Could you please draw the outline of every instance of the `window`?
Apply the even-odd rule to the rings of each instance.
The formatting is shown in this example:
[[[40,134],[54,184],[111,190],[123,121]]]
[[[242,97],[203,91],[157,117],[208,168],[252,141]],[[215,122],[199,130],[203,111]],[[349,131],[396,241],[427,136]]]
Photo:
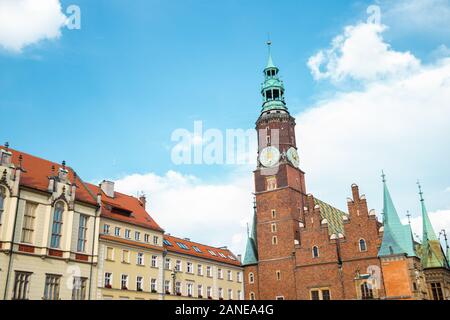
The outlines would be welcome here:
[[[272,245],[277,245],[278,243],[278,241],[277,236],[273,236],[272,239]]]
[[[60,248],[60,243],[61,241],[63,217],[62,217],[64,210],[64,205],[62,202],[58,202],[55,207],[53,218],[52,228],[51,243],[51,247],[54,248]]]
[[[212,289],[209,285],[207,288],[207,298],[210,299],[212,298]]]
[[[164,289],[166,294],[170,294],[170,280],[165,280],[164,283]]]
[[[266,180],[266,189],[267,191],[271,191],[277,189],[277,181],[276,177],[267,177]]]
[[[135,239],[136,241],[140,241],[140,232],[136,231],[135,234]]]
[[[271,225],[271,229],[272,233],[276,233],[277,231],[277,227],[276,223],[272,223]]]
[[[239,270],[237,273],[237,282],[240,283],[242,282],[242,274]]]
[[[169,246],[174,246],[172,244],[169,240],[165,239],[164,238],[163,243],[164,245]]]
[[[200,253],[202,253],[201,249],[196,246],[191,247],[197,252]]]
[[[0,226],[2,223],[2,218],[4,210],[6,194],[5,189],[6,188],[0,187]]]
[[[106,260],[113,261],[114,261],[114,249],[111,247],[107,247],[106,250]]]
[[[155,268],[157,268],[157,256],[153,255],[151,259],[151,266]]]
[[[187,262],[187,273],[193,274],[194,273],[193,270],[193,264],[191,262]]]
[[[432,295],[433,300],[444,300],[443,294],[442,287],[441,283],[431,283]]]
[[[219,279],[223,279],[223,270],[220,268],[218,268],[218,277]]]
[[[226,257],[223,253],[219,252],[219,254],[222,258],[226,258]]]
[[[209,253],[214,256],[218,256],[217,255],[214,251],[210,250],[208,250]]]
[[[331,298],[329,289],[314,289],[310,291],[310,294],[311,300],[330,300]]]
[[[228,298],[229,300],[233,300],[233,290],[232,289],[228,289]]]
[[[120,227],[115,227],[115,236],[120,237],[121,229]]]
[[[110,226],[108,224],[104,224],[103,227],[103,234],[107,234],[106,235],[110,233]]]
[[[150,288],[150,289],[152,293],[156,293],[157,291],[157,279],[151,279]]]
[[[73,281],[72,296],[72,300],[86,300],[86,292],[87,282],[87,278],[78,277],[74,277]]]
[[[281,279],[281,272],[280,271],[276,271],[276,278],[279,282]]]
[[[187,293],[189,297],[192,297],[193,295],[193,284],[191,283],[187,283]]]
[[[153,239],[153,244],[155,245],[159,245],[159,237],[158,236],[154,236]]]
[[[165,259],[164,268],[169,270],[170,268],[171,270],[171,259],[169,258],[167,258]]]
[[[37,204],[26,202],[22,232],[22,242],[25,243],[31,243],[33,242],[33,238],[35,223]],[[0,202],[2,201],[0,195]],[[1,211],[1,207],[0,206],[0,211]],[[1,212],[0,213],[1,216]]]
[[[106,272],[104,276],[104,287],[107,288],[112,288],[112,273]]]
[[[177,295],[181,295],[181,282],[176,282],[175,285],[175,292]]]
[[[272,210],[272,218],[275,219],[276,217],[276,210]]]
[[[85,252],[87,237],[87,222],[88,220],[87,216],[81,215],[80,216],[78,233],[77,250],[79,252]]]
[[[319,248],[316,246],[315,245],[312,249],[312,254],[313,258],[318,258],[319,256]]]
[[[180,260],[176,260],[176,264],[175,269],[176,271],[181,272],[182,270],[182,262]]]
[[[128,290],[128,275],[122,274],[121,279],[121,289],[124,290]]]
[[[198,264],[197,269],[197,273],[199,276],[203,276],[203,266],[200,264]]]
[[[250,285],[251,284],[255,283],[254,282],[254,274],[253,273],[249,273],[248,277]]]
[[[130,260],[130,252],[127,250],[123,250],[122,253],[122,262],[124,263],[128,263],[130,262],[129,258]]]
[[[129,229],[125,229],[125,238],[130,239],[131,237],[131,231]]]
[[[225,298],[223,296],[223,288],[218,288],[218,295],[219,299],[223,300],[221,299]]]
[[[203,298],[203,285],[198,285],[197,290],[197,294],[198,298]]]
[[[183,243],[179,242],[176,242],[177,245],[181,248],[185,250],[189,250],[189,247]]]
[[[360,285],[361,290],[361,296],[362,300],[369,300],[374,298],[373,291],[368,285],[367,282],[365,282]]]
[[[241,290],[238,290],[237,293],[237,298],[238,300],[242,300],[242,294]]]
[[[232,281],[232,272],[233,271],[229,270],[227,272],[227,279],[228,281]]]
[[[140,252],[137,255],[137,265],[142,265],[140,266],[144,265],[144,254]]]
[[[13,300],[27,300],[28,298],[28,294],[31,275],[33,273],[27,272],[16,271],[15,273],[15,277],[13,295]]]
[[[44,299],[47,300],[59,300],[60,284],[61,275],[57,275],[47,274],[46,276],[44,294]]]
[[[211,266],[207,266],[207,270],[206,268],[207,272],[207,277],[212,277],[212,267]]]
[[[359,242],[359,246],[360,252],[364,252],[367,251],[366,241],[364,239],[360,239]]]
[[[147,244],[148,243],[150,238],[149,234],[145,234],[144,236],[144,240]]]
[[[255,300],[255,294],[252,292],[250,292],[249,297],[250,300]]]
[[[285,300],[284,297],[285,296],[278,296],[277,295],[276,300],[281,300],[279,301]]]
[[[139,291],[143,291],[143,277],[141,276],[137,276],[136,279],[136,290]]]

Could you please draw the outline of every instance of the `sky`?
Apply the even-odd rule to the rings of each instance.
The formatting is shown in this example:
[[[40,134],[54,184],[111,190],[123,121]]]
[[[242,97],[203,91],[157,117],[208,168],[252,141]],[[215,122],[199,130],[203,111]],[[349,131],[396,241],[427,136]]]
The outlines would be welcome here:
[[[402,218],[410,211],[414,232],[420,235],[421,222],[416,180],[421,180],[431,218],[437,232],[445,227],[450,233],[450,125],[450,0],[350,1],[289,1],[117,0],[0,0],[0,109],[2,116],[0,137],[16,149],[58,162],[65,160],[84,180],[97,183],[104,179],[115,180],[117,190],[134,195],[142,191],[147,194],[151,214],[167,232],[217,246],[227,245],[237,253],[243,253],[247,224],[252,219],[253,164],[177,165],[171,157],[176,143],[170,138],[176,129],[194,130],[194,121],[202,121],[204,130],[253,129],[261,107],[260,85],[263,79],[262,71],[267,61],[267,38],[272,40],[272,54],[285,84],[288,108],[297,121],[298,147],[309,193],[344,210],[352,183],[357,183],[366,195],[371,208],[382,211],[381,170],[385,170],[392,195]],[[68,22],[73,16],[73,6],[79,9],[79,28],[71,29]],[[202,146],[206,143],[201,137],[196,143]],[[255,160],[254,150],[248,155]]]

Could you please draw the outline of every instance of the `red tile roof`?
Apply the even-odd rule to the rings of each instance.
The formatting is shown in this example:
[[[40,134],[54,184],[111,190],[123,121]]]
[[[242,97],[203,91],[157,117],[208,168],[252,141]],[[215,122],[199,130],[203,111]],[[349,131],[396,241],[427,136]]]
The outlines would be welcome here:
[[[175,252],[198,257],[223,263],[238,266],[242,265],[237,258],[230,250],[218,248],[201,244],[184,239],[168,235],[164,235],[164,240],[169,242],[173,245],[171,246],[164,243],[164,247],[170,252]],[[187,246],[188,249],[184,249],[179,246],[177,242],[183,245]],[[202,252],[197,252],[193,247],[197,247]],[[212,255],[209,251],[215,252],[216,256]],[[219,256],[221,252],[225,257]]]
[[[93,205],[97,205],[96,195],[101,192],[102,194],[102,209],[101,216],[152,229],[158,231],[164,231],[150,216],[146,211],[141,203],[137,198],[116,192],[114,198],[107,197],[99,187],[89,183],[83,182],[77,174],[76,184],[77,188],[76,193],[76,200]],[[20,181],[21,185],[42,191],[47,192],[49,181],[48,177],[56,174],[62,165],[15,150],[10,148],[9,151],[13,153],[12,161],[15,166],[19,166],[19,158],[22,154],[22,166],[25,171],[22,174]],[[73,169],[66,166],[66,168],[69,172],[69,180],[73,183],[75,173]],[[132,214],[128,216],[113,212],[115,208],[128,211]],[[52,166],[54,166],[54,172],[52,172]],[[3,150],[5,146],[0,146]]]

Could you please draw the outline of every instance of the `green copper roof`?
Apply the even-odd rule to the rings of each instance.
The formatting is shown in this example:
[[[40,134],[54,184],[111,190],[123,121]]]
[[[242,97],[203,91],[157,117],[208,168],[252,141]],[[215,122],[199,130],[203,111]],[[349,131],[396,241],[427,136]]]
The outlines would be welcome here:
[[[344,230],[343,222],[344,216],[348,215],[344,212],[320,200],[315,198],[314,200],[316,205],[320,206],[321,218],[328,220],[328,230],[330,236],[334,234],[338,236],[340,234],[345,235]]]
[[[268,62],[266,68],[267,69],[276,69],[278,68],[274,65],[271,53],[269,50],[269,55]]]
[[[257,249],[257,234],[256,213],[256,207],[255,210],[253,218],[253,222],[252,231],[247,240],[246,250],[244,256],[243,265],[248,265],[257,264],[258,260]]]
[[[383,180],[384,194],[383,198],[384,204],[384,213],[383,217],[384,227],[384,233],[381,248],[379,249],[378,256],[386,256],[398,254],[405,254],[411,257],[416,255],[412,233],[410,225],[403,225],[401,222],[394,205],[383,174]]]
[[[419,188],[419,192],[421,204],[423,226],[422,247],[422,252],[421,259],[423,267],[426,268],[448,267],[448,263],[443,250],[441,246],[440,242],[434,230],[428,215],[423,194],[420,183],[418,183]]]

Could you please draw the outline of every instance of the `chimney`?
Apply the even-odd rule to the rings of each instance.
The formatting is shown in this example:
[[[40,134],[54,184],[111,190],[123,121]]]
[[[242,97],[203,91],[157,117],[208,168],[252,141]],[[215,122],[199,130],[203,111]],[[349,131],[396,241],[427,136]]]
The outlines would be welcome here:
[[[104,180],[100,185],[101,190],[107,195],[105,196],[111,197],[109,198],[114,198],[114,182],[110,181]]]
[[[144,209],[146,209],[146,198],[145,194],[141,194],[140,198],[139,196],[139,201],[140,201]]]
[[[242,262],[242,256],[243,255],[239,254],[237,256],[239,262]]]
[[[359,201],[360,199],[359,187],[355,184],[353,184],[352,187],[352,192],[353,200],[355,201]]]

